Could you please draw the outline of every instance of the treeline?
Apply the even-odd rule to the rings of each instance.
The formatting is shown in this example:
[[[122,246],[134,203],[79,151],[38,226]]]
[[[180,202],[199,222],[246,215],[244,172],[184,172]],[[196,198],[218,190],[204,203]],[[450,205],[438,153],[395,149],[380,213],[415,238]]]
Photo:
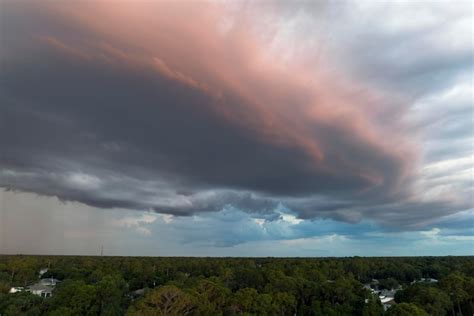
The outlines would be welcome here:
[[[291,258],[180,258],[114,257],[32,256],[0,256],[0,315],[215,315],[428,315],[474,315],[474,257],[342,258],[295,259]],[[42,298],[26,292],[7,293],[12,286],[26,286],[38,281],[38,271],[42,268],[49,268],[42,278],[53,277],[62,281],[55,287],[52,298]],[[385,312],[378,298],[362,286],[377,278],[380,288],[402,288],[395,296],[396,304]],[[440,281],[433,283],[411,283],[421,278],[432,278]]]

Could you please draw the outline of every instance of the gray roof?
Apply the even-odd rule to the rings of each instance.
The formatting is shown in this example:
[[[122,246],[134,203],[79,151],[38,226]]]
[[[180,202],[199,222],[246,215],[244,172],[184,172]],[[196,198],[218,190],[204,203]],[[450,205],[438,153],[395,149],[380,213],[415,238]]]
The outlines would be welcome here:
[[[43,278],[45,279],[41,279],[38,284],[46,285],[50,285],[53,286],[57,284],[57,283],[61,281],[53,278]]]
[[[138,289],[134,291],[133,291],[129,294],[133,297],[141,296],[144,295],[145,291],[146,293],[146,289],[144,288],[140,289]]]

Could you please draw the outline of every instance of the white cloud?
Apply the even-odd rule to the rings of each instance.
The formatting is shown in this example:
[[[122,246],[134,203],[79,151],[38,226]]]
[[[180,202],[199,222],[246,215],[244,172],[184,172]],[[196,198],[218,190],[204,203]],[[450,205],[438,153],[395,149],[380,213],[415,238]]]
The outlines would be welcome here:
[[[172,220],[165,215],[159,214],[161,215],[150,213],[146,213],[138,216],[128,216],[118,219],[114,219],[111,224],[112,226],[126,228],[131,228],[140,234],[144,236],[151,236],[151,230],[145,226],[149,224],[154,223],[160,216],[167,224]]]
[[[254,221],[257,225],[262,227],[263,228],[264,228],[265,220],[265,219],[258,218],[254,218]]]
[[[319,237],[304,238],[300,238],[287,240],[282,240],[281,243],[286,245],[303,246],[309,246],[324,245],[330,243],[334,243],[345,242],[349,240],[348,238],[342,235],[334,234],[330,234],[332,235],[328,235]]]
[[[173,220],[174,216],[170,214],[159,214],[159,216],[163,222],[166,222],[164,223],[169,224],[173,222]]]
[[[98,177],[91,175],[83,173],[81,173],[71,172],[65,176],[66,185],[67,184],[73,188],[84,190],[90,190],[99,189],[101,186],[101,181]]]
[[[300,223],[304,220],[298,218],[295,216],[291,214],[288,214],[282,213],[280,217],[280,220],[284,222],[291,223],[289,224],[295,225]]]
[[[461,235],[451,234],[447,235],[446,233],[442,234],[442,231],[438,228],[432,228],[431,230],[425,231],[420,231],[420,234],[425,237],[428,238],[429,242],[433,243],[434,242],[438,244],[452,244],[458,242],[474,242],[474,236],[472,235]],[[420,243],[424,243],[425,241],[420,239]],[[472,244],[474,250],[474,243],[473,245]]]
[[[431,230],[425,231],[420,231],[420,234],[426,237],[431,238],[436,238],[439,234],[441,230],[438,228],[432,228]]]

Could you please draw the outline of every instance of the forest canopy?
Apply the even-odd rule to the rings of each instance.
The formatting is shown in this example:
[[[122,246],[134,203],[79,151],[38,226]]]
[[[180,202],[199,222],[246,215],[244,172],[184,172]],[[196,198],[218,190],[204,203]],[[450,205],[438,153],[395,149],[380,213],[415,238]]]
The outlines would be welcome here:
[[[467,257],[327,258],[233,258],[125,257],[38,256],[0,256],[0,315],[14,315],[365,315],[472,315],[474,298],[474,257]],[[40,269],[42,278],[58,280],[51,297],[41,297],[25,291],[9,293],[11,288],[25,288],[38,281]],[[396,289],[394,304],[388,308],[384,308],[379,297],[374,294],[374,286],[380,291]]]

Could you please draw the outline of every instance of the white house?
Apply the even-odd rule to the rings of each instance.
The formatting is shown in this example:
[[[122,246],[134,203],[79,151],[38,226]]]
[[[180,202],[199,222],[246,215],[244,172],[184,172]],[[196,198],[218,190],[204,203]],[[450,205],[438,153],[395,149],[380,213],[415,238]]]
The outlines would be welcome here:
[[[397,304],[396,303],[394,299],[394,297],[383,297],[385,298],[381,298],[380,300],[383,306],[385,312],[389,307],[391,307],[393,305]]]
[[[39,283],[43,285],[49,286],[53,286],[53,287],[58,283],[61,281],[53,278],[46,278],[44,279],[40,279]]]
[[[411,284],[418,283],[437,283],[438,281],[437,279],[431,278],[422,278],[418,280],[416,280],[411,282]]]
[[[32,293],[33,294],[43,297],[50,297],[52,296],[52,292],[54,288],[54,287],[46,285],[43,285],[39,283],[35,284],[30,286],[28,286],[27,291]]]
[[[27,291],[32,293],[33,294],[43,297],[51,297],[53,292],[54,288],[58,282],[61,282],[59,280],[52,278],[48,278],[44,279],[41,279],[38,283],[31,285],[27,287]]]

